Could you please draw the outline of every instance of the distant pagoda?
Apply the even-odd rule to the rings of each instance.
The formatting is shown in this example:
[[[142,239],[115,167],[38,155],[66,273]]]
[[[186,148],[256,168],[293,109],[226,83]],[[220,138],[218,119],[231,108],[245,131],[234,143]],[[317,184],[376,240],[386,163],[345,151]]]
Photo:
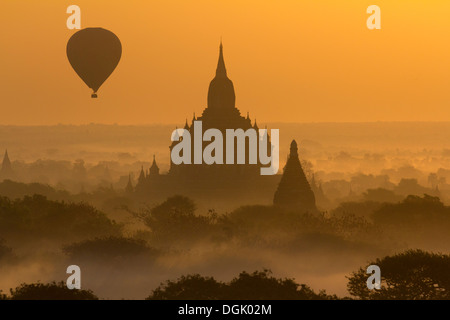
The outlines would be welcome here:
[[[1,181],[9,179],[10,180],[12,180],[16,178],[15,172],[13,171],[11,163],[8,155],[8,151],[6,149],[4,156],[2,164],[2,167],[0,171],[0,179]]]
[[[131,174],[129,174],[127,186],[126,185],[125,192],[128,194],[132,194],[134,192],[134,188],[132,183]]]
[[[298,152],[298,147],[296,141],[292,140],[290,147],[290,153],[288,157],[287,162],[284,168],[283,174],[277,189],[275,193],[273,203],[277,206],[283,207],[297,211],[313,213],[317,212],[315,197],[310,185],[307,180],[300,162]]]
[[[160,170],[156,162],[156,157],[157,156],[153,155],[153,161],[152,165],[149,170],[149,176],[155,176],[159,175],[159,172]]]

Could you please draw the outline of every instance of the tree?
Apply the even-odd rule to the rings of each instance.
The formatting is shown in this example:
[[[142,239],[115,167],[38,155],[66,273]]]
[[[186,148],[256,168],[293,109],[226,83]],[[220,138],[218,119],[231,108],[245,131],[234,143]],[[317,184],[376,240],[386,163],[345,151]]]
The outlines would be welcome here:
[[[203,277],[198,274],[183,276],[176,281],[167,280],[165,284],[162,284],[152,292],[152,294],[145,300],[212,300],[221,299],[224,284],[215,280],[213,277]]]
[[[430,193],[430,191],[434,191],[422,186],[419,184],[417,179],[408,179],[402,178],[404,179],[401,179],[398,185],[394,189],[395,193],[402,195],[421,195],[426,193]]]
[[[52,187],[51,186],[39,183],[31,183],[27,184],[13,181],[9,180],[5,180],[2,182],[0,182],[0,194],[5,197],[12,199],[22,198],[27,195],[39,194],[44,196],[51,200],[66,200],[70,199],[71,195],[67,191],[57,190]]]
[[[22,284],[18,287],[14,289],[10,289],[10,297],[7,299],[16,300],[98,300],[98,297],[94,295],[91,290],[71,290],[67,288],[66,283],[62,281],[58,283],[54,282],[46,284],[39,283],[27,284]]]
[[[8,300],[8,298],[6,294],[5,295],[1,289],[0,291],[0,301],[3,300]]]
[[[381,290],[368,290],[366,283],[369,276],[366,272],[366,268],[361,268],[350,276],[347,287],[350,294],[364,300],[437,300],[450,299],[450,278],[448,274],[450,267],[450,256],[441,254],[430,253],[419,250],[410,250],[403,253],[390,256],[372,262],[368,265],[376,265],[380,267],[381,271]]]
[[[391,190],[386,189],[382,188],[379,188],[375,189],[367,189],[363,194],[363,201],[385,202],[394,203],[400,202],[400,201],[404,199],[404,197],[396,194]]]
[[[219,299],[232,300],[265,300],[269,299],[284,300],[314,300],[337,299],[337,296],[329,296],[323,291],[316,293],[310,288],[304,284],[300,285],[296,283],[293,279],[281,279],[273,277],[270,270],[264,270],[251,273],[243,272],[237,277],[227,283],[220,282],[211,277],[203,277],[197,274],[193,275],[183,276],[176,281],[168,281],[154,290],[147,300],[215,300]]]
[[[161,204],[155,207],[151,211],[151,218],[156,219],[174,215],[179,216],[191,216],[195,214],[196,207],[194,202],[190,199],[186,197],[179,195],[174,196],[170,197],[165,201]]]
[[[51,201],[41,195],[35,195],[31,196],[26,196],[22,199],[11,200],[5,197],[0,197],[0,233],[6,240],[9,237],[19,237],[33,241],[37,239],[61,239],[68,240],[84,238],[94,236],[103,236],[120,234],[122,226],[109,219],[106,215],[90,205],[83,203],[70,203]]]
[[[356,202],[350,201],[352,202],[342,202],[335,208],[331,211],[331,215],[340,217],[344,216],[353,215],[360,217],[370,218],[374,212],[382,207],[383,203],[378,202],[374,201],[366,201]]]
[[[83,159],[78,159],[74,162],[73,169],[73,175],[75,179],[82,180],[86,179],[87,172],[85,167],[85,163]]]
[[[181,242],[203,239],[207,236],[211,235],[210,228],[215,218],[212,216],[201,216],[195,214],[196,207],[194,202],[190,199],[183,196],[177,195],[167,199],[166,201],[150,210],[145,212],[139,216],[143,221],[152,231],[153,240],[165,245],[171,242],[183,241]]]
[[[413,195],[410,195],[400,203],[394,204],[387,204],[374,212],[373,219],[375,223],[386,225],[392,225],[396,227],[401,226],[411,226],[421,228],[428,226],[435,227],[444,224],[448,225],[450,222],[450,207],[444,205],[438,197],[434,197],[426,194],[422,197]]]
[[[298,284],[292,279],[287,278],[283,279],[273,277],[271,270],[264,270],[262,271],[256,271],[252,273],[241,272],[238,277],[233,279],[229,284],[226,291],[226,299],[237,300],[324,300],[329,298],[323,290],[317,295],[311,288],[304,284]]]

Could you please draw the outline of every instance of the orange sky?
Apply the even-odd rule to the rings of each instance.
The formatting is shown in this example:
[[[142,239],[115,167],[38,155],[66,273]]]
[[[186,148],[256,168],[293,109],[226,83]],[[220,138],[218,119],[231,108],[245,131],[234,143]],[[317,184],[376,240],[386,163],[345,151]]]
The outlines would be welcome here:
[[[102,0],[3,0],[0,10],[0,92],[1,124],[48,124],[115,123],[122,124],[181,123],[195,111],[198,115],[206,105],[207,89],[216,67],[220,37],[223,36],[225,60],[229,76],[235,84],[238,107],[244,115],[248,110],[252,118],[257,117],[259,123],[278,121],[288,122],[357,121],[450,121],[450,0],[379,0],[375,1],[353,0],[338,1],[334,0],[220,0],[145,0],[110,1]],[[99,99],[90,99],[91,90],[82,82],[71,68],[65,54],[66,43],[74,31],[66,28],[66,8],[72,4],[80,5],[82,12],[82,27],[103,27],[112,31],[120,38],[123,46],[122,60],[116,70],[99,91]],[[382,29],[371,31],[366,28],[366,7],[374,3],[381,7]]]

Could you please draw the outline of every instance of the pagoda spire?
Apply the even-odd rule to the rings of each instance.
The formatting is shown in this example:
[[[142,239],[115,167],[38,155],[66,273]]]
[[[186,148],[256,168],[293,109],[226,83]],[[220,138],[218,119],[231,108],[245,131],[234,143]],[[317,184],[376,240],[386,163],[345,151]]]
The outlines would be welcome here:
[[[8,171],[11,167],[11,163],[9,158],[7,149],[6,148],[2,164],[2,168],[4,168],[3,170],[7,169]]]
[[[290,147],[290,151],[289,158],[294,160],[299,158],[298,151],[298,146],[296,141],[294,139],[291,143]]]
[[[234,86],[231,80],[228,78],[224,60],[223,51],[223,46],[221,41],[220,46],[219,56],[215,78],[211,81],[208,92],[208,102],[207,106],[212,109],[233,110],[235,109],[236,96],[235,95]]]
[[[149,174],[153,176],[155,175],[159,175],[159,167],[157,166],[156,159],[155,155],[153,155],[153,162],[151,167],[149,171]]]
[[[220,45],[220,49],[218,63],[216,71],[216,77],[227,77],[227,74],[224,60],[223,53],[223,46],[222,41],[221,39]]]
[[[128,193],[132,193],[134,190],[134,188],[132,184],[131,174],[129,174],[128,184],[127,185],[125,189],[126,192]]]
[[[146,176],[142,165],[141,168],[140,174],[138,179],[138,183],[141,184],[145,182]]]
[[[315,196],[307,180],[300,162],[298,151],[298,146],[295,140],[292,140],[290,147],[290,153],[288,157],[287,162],[284,168],[283,174],[274,196],[274,205],[287,208],[296,211],[313,213],[318,212],[315,203]]]
[[[16,177],[15,173],[12,168],[11,162],[9,158],[8,152],[6,149],[4,156],[1,169],[0,172],[0,181],[5,180],[3,179],[8,179],[12,180],[17,178]]]
[[[256,130],[260,129],[259,128],[257,124],[256,118],[255,117],[253,128]]]

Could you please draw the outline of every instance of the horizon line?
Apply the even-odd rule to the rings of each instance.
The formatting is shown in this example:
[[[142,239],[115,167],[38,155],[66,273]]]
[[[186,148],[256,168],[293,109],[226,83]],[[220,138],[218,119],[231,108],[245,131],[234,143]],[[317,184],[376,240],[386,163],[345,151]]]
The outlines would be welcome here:
[[[374,121],[307,121],[301,122],[285,121],[281,121],[259,122],[262,124],[279,124],[288,125],[315,124],[384,124],[392,124],[396,123],[401,124],[410,124],[419,123],[423,124],[432,123],[434,124],[439,123],[445,124],[446,123],[450,123],[450,120],[378,120]],[[111,123],[89,122],[84,123],[66,123],[44,124],[4,124],[0,123],[0,127],[44,127],[67,126],[88,126],[92,125],[105,126],[174,126],[180,126],[180,123],[140,123],[136,124],[128,123]]]

